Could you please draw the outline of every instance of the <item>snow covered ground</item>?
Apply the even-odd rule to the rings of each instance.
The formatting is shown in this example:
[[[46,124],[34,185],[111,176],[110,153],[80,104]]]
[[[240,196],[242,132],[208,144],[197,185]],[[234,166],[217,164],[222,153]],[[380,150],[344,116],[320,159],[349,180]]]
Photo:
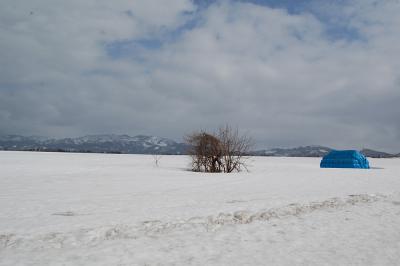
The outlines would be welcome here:
[[[189,160],[183,156],[163,156],[157,168],[151,155],[130,155],[10,152],[9,152],[0,152],[0,265],[400,265],[400,159],[369,159],[373,169],[368,170],[346,169],[319,169],[319,158],[289,158],[257,157],[251,158],[249,172],[229,174],[206,174],[187,171]]]

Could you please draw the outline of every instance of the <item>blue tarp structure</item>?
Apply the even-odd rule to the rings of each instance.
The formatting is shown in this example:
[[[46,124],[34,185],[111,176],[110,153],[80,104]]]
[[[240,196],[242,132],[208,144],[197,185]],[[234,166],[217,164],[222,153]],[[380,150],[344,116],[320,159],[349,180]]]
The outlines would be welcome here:
[[[369,163],[367,159],[361,152],[354,150],[345,150],[341,151],[337,150],[333,150],[325,156],[324,156],[320,164],[320,168],[358,168],[369,169]]]

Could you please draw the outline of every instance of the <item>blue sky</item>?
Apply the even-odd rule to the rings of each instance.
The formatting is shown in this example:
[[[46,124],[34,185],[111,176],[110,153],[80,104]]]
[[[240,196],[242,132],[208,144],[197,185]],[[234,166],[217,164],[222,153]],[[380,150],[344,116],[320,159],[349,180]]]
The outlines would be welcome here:
[[[346,21],[347,17],[339,17],[334,16],[353,1],[346,0],[323,1],[309,0],[239,0],[235,1],[233,0],[229,2],[250,3],[256,5],[285,10],[289,14],[297,15],[306,14],[312,15],[322,23],[324,27],[324,33],[326,38],[334,42],[343,40],[348,42],[357,41],[366,41],[356,28],[350,26]],[[222,3],[225,1],[209,0],[194,0],[197,9],[184,14],[189,18],[183,25],[173,29],[166,29],[161,35],[150,37],[143,39],[137,39],[121,40],[109,43],[104,46],[108,54],[113,58],[129,57],[136,56],[136,59],[141,60],[139,55],[144,49],[149,50],[159,49],[164,43],[173,42],[180,37],[184,33],[191,30],[201,24],[201,20],[202,12],[204,12],[212,5]],[[131,16],[130,12],[126,13]]]

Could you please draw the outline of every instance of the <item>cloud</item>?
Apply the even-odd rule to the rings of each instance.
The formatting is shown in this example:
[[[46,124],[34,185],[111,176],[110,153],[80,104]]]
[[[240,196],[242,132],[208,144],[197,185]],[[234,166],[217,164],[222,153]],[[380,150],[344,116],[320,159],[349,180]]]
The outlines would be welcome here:
[[[194,7],[191,2],[183,0],[169,1],[167,8],[156,1],[119,1],[115,3],[108,1],[17,1],[1,8],[0,46],[3,69],[0,73],[1,98],[0,117],[3,118],[1,132],[29,132],[43,134],[78,134],[99,129],[101,124],[95,124],[99,115],[107,118],[121,115],[120,100],[122,105],[126,96],[132,97],[136,86],[144,86],[143,68],[135,62],[119,62],[107,57],[104,44],[117,41],[147,38],[184,23],[183,13],[192,11]],[[104,130],[114,129],[106,124]],[[131,105],[135,106],[135,99],[132,99]]]
[[[186,133],[199,128],[212,129],[224,123],[231,123],[254,137],[259,147],[289,146],[312,144],[330,145],[339,148],[361,148],[365,146],[393,151],[400,151],[400,112],[397,103],[400,99],[399,54],[399,18],[400,4],[396,1],[350,1],[345,4],[327,6],[316,2],[302,8],[300,12],[289,12],[285,7],[273,8],[267,5],[233,1],[218,1],[199,7],[192,2],[183,0],[169,1],[167,6],[161,1],[71,1],[67,3],[50,1],[23,1],[19,0],[0,10],[0,47],[3,70],[0,75],[0,133],[15,133],[66,136],[96,133],[154,134],[178,139]]]

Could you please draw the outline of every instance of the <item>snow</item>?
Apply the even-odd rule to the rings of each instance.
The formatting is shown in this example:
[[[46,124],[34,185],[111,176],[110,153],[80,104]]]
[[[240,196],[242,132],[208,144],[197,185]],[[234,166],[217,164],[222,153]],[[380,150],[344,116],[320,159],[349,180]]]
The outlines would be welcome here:
[[[100,135],[89,135],[72,139],[71,139],[75,144],[90,143],[97,143],[116,142],[128,142],[135,141],[135,138],[131,137],[127,135],[107,134],[104,134]]]
[[[189,159],[185,156],[163,156],[156,168],[153,156],[138,155],[8,152],[0,152],[0,265],[397,265],[400,260],[400,159],[369,159],[373,169],[319,169],[320,158],[251,157],[249,172],[229,174],[209,174],[188,172]]]

